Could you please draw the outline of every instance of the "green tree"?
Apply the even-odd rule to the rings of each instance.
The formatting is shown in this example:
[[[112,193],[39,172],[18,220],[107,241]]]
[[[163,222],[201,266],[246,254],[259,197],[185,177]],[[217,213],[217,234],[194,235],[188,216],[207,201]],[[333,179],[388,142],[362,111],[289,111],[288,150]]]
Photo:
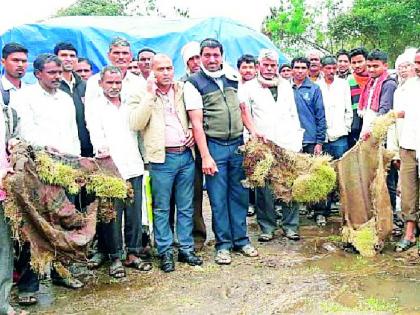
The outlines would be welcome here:
[[[320,0],[315,3],[303,0],[281,0],[279,6],[271,9],[271,14],[265,20],[263,24],[263,32],[267,34],[283,51],[292,56],[302,53],[309,48],[315,48],[326,53],[330,53],[337,48],[337,43],[333,41],[327,36],[328,32],[328,20],[338,15],[343,9],[342,0]]]
[[[114,16],[125,15],[126,4],[120,1],[108,0],[79,0],[67,8],[61,9],[57,12],[56,16]]]
[[[156,0],[78,0],[73,4],[66,8],[62,9],[57,12],[56,16],[127,16],[125,15],[134,16],[144,16],[142,15],[151,16],[155,16],[166,17],[159,9],[156,4]],[[189,9],[182,9],[174,6],[172,13],[177,16],[189,17]]]
[[[402,53],[407,46],[418,46],[420,41],[420,0],[355,0],[352,8],[348,11],[338,15],[335,19],[330,20],[329,25],[329,35],[336,40],[342,42],[344,47],[351,48],[356,44],[365,46],[368,48],[378,48],[388,52],[391,61],[394,61],[398,54]]]

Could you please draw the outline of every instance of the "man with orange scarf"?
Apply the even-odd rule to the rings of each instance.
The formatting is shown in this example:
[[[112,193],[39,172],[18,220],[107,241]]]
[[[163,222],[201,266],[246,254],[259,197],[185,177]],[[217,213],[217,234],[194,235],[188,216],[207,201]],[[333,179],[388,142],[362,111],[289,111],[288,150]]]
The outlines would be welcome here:
[[[351,98],[353,114],[353,119],[352,123],[351,130],[348,137],[348,145],[350,149],[354,145],[359,139],[362,125],[362,121],[361,116],[357,115],[357,111],[359,103],[359,99],[363,89],[369,79],[369,77],[366,68],[366,60],[368,52],[364,47],[360,47],[351,50],[349,54],[350,58],[351,66],[353,72],[347,79],[350,85],[351,93]]]

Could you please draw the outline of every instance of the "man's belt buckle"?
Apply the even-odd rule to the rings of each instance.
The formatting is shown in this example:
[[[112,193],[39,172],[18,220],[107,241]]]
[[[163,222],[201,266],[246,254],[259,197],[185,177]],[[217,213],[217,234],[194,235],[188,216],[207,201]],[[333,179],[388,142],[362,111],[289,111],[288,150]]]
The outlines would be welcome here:
[[[186,146],[179,146],[177,147],[166,147],[165,150],[166,152],[171,153],[181,153],[188,149],[187,148]]]

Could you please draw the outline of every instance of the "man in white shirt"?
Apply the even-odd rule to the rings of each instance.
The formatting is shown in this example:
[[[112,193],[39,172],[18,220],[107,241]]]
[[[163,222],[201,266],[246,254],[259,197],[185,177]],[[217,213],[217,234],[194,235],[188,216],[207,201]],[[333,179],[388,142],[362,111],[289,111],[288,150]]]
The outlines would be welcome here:
[[[418,124],[420,117],[420,110],[418,102],[420,94],[420,50],[417,50],[414,61],[415,65],[416,77],[408,79],[405,84],[404,95],[399,95],[397,107],[405,109],[400,112],[399,118],[405,118],[401,128],[399,140],[401,164],[400,171],[401,193],[401,202],[403,217],[406,224],[404,236],[396,246],[396,251],[400,252],[408,249],[416,244],[416,238],[415,231],[420,219],[419,204],[419,176],[418,161],[420,149],[420,134]]]
[[[34,62],[34,73],[39,82],[30,86],[26,89],[22,103],[17,104],[16,110],[21,118],[21,135],[23,139],[36,146],[46,147],[50,150],[57,151],[64,154],[80,156],[80,145],[76,120],[76,114],[72,98],[68,95],[59,89],[62,73],[62,64],[56,55],[48,54],[40,54]]]
[[[108,58],[111,64],[112,65],[119,68],[123,76],[123,82],[121,93],[121,97],[124,102],[141,89],[145,89],[146,83],[145,79],[141,76],[138,76],[128,71],[128,68],[133,56],[131,49],[130,44],[126,39],[117,37],[112,40],[109,46]],[[99,86],[100,74],[98,73],[89,78],[87,82],[85,99],[86,109],[86,116],[90,114],[96,115],[95,110],[91,104],[95,103],[95,98],[101,98],[103,94],[103,89]],[[88,120],[88,117],[85,118]]]
[[[334,159],[338,159],[348,150],[348,145],[347,136],[351,129],[353,114],[351,106],[351,100],[350,87],[347,81],[336,76],[337,66],[337,61],[335,57],[331,56],[327,56],[321,59],[323,77],[318,83],[321,89],[324,103],[325,114],[327,126],[326,139],[324,146],[324,152],[329,153]]]
[[[138,76],[128,71],[128,68],[133,56],[130,44],[126,39],[118,37],[112,40],[109,46],[108,57],[111,64],[112,65],[119,68],[123,77],[121,90],[120,94],[120,98],[123,103],[128,102],[133,96],[141,94],[142,91],[145,90],[146,82],[142,76]],[[98,123],[97,117],[98,113],[102,111],[103,102],[101,101],[103,98],[103,88],[99,85],[100,77],[100,72],[88,78],[85,96],[85,118],[90,130],[101,128],[94,125]],[[100,253],[91,258],[99,264],[104,260]],[[141,154],[144,156],[144,152],[142,144],[142,137],[139,138]],[[142,244],[146,246],[146,241]],[[147,163],[146,159],[144,162]]]
[[[339,159],[348,149],[348,135],[351,130],[353,115],[351,100],[351,94],[350,87],[347,81],[337,76],[337,59],[333,56],[326,56],[321,59],[322,69],[322,78],[317,82],[321,89],[324,105],[325,115],[327,128],[326,133],[326,141],[323,146],[324,152],[330,155],[335,159]],[[315,221],[320,226],[326,225],[327,219],[331,211],[331,205],[332,199],[328,198],[326,202],[322,202],[318,203],[313,206]]]
[[[0,104],[2,113],[0,115],[5,118],[0,119],[0,124],[6,127],[5,130],[6,135],[0,135],[4,139],[9,137],[4,119],[13,119],[12,124],[9,123],[9,134],[14,129],[18,129],[18,118],[10,108],[15,108],[21,101],[20,95],[26,86],[21,79],[24,77],[28,64],[28,49],[17,43],[7,43],[2,50],[2,59],[1,61],[5,71],[5,75],[0,78]],[[15,311],[11,306],[8,301],[12,284],[13,262],[14,254],[10,228],[1,206],[0,211],[0,267],[0,308],[0,314],[15,314]],[[30,265],[30,258],[29,254],[30,250],[29,243],[24,242],[20,248],[19,255],[15,265],[16,271],[20,274],[20,278],[17,283],[18,293],[18,302],[24,305],[28,305],[37,303],[36,295],[39,288],[39,283],[38,276],[32,269]],[[8,170],[7,158],[5,145],[0,149],[3,151],[0,155],[2,177],[6,175]],[[0,200],[4,200],[4,196]]]
[[[156,54],[156,53],[153,49],[146,47],[144,47],[139,51],[137,56],[139,69],[141,74],[141,77],[147,80],[152,71],[152,65],[153,59]]]
[[[123,80],[121,70],[113,66],[108,66],[101,70],[99,84],[103,91],[102,97],[96,99],[96,106],[100,107],[101,111],[97,112],[95,124],[91,125],[89,120],[87,126],[89,130],[96,158],[110,156],[114,162],[121,176],[131,183],[134,193],[133,200],[117,200],[114,205],[118,216],[110,222],[98,224],[99,248],[109,255],[112,262],[108,273],[115,278],[125,277],[125,271],[121,261],[120,249],[123,248],[122,225],[124,214],[124,238],[128,256],[125,265],[142,271],[151,270],[152,266],[150,262],[144,261],[139,257],[142,249],[141,239],[142,231],[141,209],[142,205],[142,177],[144,170],[143,160],[139,150],[137,134],[129,129],[129,114],[127,103],[123,101],[120,96]]]
[[[273,50],[263,49],[259,52],[257,71],[257,77],[239,86],[238,95],[244,120],[250,120],[256,131],[283,148],[297,152],[301,150],[303,137],[303,129],[301,128],[292,88],[289,82],[281,77],[277,76],[278,64],[278,54]],[[268,186],[256,189],[256,207],[257,221],[261,229],[262,233],[259,237],[259,241],[266,242],[273,239],[274,233],[277,228],[277,215],[275,211],[275,199],[272,191]],[[287,237],[293,240],[299,239],[298,231],[299,215],[298,209],[296,203],[288,204],[282,203],[283,215],[283,228]]]

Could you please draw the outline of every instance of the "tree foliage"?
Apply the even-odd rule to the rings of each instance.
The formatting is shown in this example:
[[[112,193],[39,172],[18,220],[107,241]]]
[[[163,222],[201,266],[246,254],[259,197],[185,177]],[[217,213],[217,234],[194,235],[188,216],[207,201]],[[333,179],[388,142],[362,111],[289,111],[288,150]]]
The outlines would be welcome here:
[[[416,0],[355,0],[353,7],[347,12],[342,13],[329,23],[329,34],[336,40],[343,42],[343,45],[348,47],[355,42],[370,48],[379,48],[388,52],[392,61],[408,46],[418,46],[420,39],[420,1]]]
[[[281,0],[279,6],[271,9],[271,13],[264,22],[263,30],[284,52],[295,55],[309,48],[316,48],[322,51],[332,53],[341,48],[351,49],[356,46],[364,46],[370,49],[375,48],[383,49],[388,52],[392,61],[408,46],[417,46],[420,41],[420,0],[355,0],[350,7],[346,7],[343,0],[322,0],[316,1],[316,7],[313,1],[297,0]]]
[[[78,0],[72,5],[66,8],[61,9],[57,12],[56,16],[113,16],[126,15],[125,11],[126,7],[124,3],[120,1],[106,0]]]
[[[156,16],[165,17],[165,14],[160,11],[156,3],[156,0],[77,0],[74,4],[57,12],[56,16]],[[180,8],[174,6],[169,14],[184,17],[189,17],[189,10]]]
[[[341,9],[342,0],[326,0],[318,1],[315,6],[304,0],[281,0],[279,6],[275,8],[271,8],[271,15],[264,20],[263,31],[284,51],[290,55],[294,55],[299,54],[310,47],[316,48],[327,53],[334,48],[327,39],[325,17],[329,17]]]

